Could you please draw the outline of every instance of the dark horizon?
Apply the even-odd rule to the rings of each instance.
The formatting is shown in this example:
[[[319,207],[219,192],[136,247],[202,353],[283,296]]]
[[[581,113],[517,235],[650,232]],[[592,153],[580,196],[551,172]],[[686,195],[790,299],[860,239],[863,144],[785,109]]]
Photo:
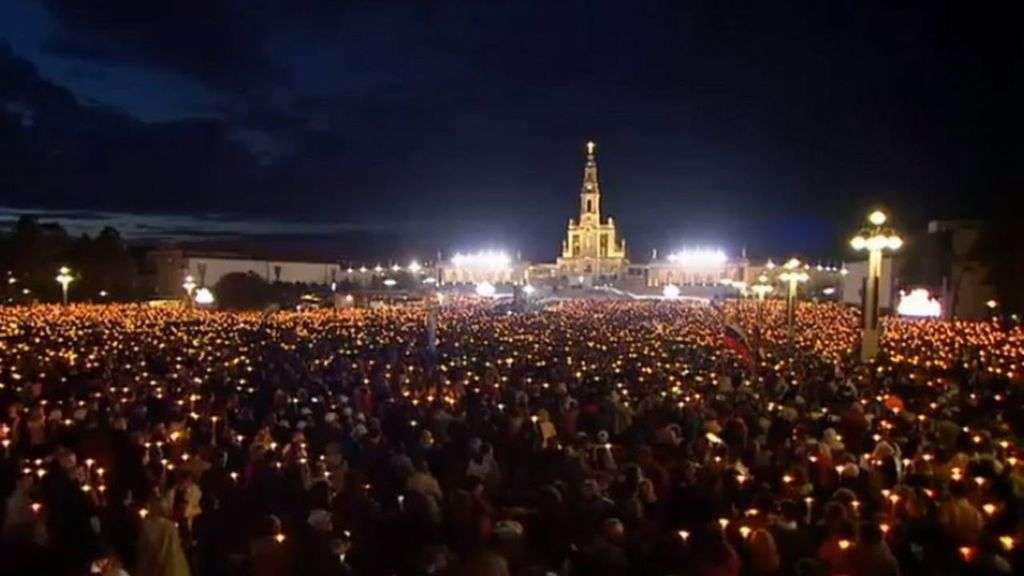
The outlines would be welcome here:
[[[634,260],[685,245],[719,245],[760,255],[792,253],[852,259],[844,244],[870,207],[886,206],[906,235],[921,231],[929,219],[996,218],[1023,181],[1022,39],[1018,6],[983,11],[923,2],[839,2],[745,7],[714,3],[511,2],[469,6],[451,2],[322,3],[179,2],[170,7],[119,1],[13,0],[0,7],[0,220],[8,223],[27,210],[65,222],[114,222],[133,240],[175,239],[206,244],[299,246],[342,259],[405,258],[493,245],[541,262],[554,259],[568,219],[575,215],[586,140],[597,140],[605,212],[616,218]]]

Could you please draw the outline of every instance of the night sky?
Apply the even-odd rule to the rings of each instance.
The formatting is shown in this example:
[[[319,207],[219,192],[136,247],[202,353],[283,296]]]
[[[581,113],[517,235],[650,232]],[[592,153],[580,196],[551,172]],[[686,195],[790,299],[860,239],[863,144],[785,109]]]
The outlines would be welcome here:
[[[553,261],[568,218],[576,213],[586,140],[597,140],[605,210],[620,223],[634,261],[649,258],[650,249],[715,244],[759,254],[847,255],[838,248],[868,208],[880,203],[894,210],[898,225],[912,232],[934,218],[986,218],[1024,183],[1024,39],[1020,3],[843,1],[771,2],[392,1],[356,2],[234,0],[0,0],[0,222],[29,211],[60,219],[76,231],[114,222],[134,239],[186,239],[226,246],[301,246],[335,258],[430,257],[436,251],[500,246],[536,260]]]

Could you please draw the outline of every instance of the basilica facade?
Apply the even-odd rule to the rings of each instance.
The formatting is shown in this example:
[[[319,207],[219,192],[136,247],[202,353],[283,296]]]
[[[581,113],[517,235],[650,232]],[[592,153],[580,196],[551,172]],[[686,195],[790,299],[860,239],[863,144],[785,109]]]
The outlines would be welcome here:
[[[528,284],[536,286],[615,288],[637,293],[658,293],[667,285],[674,285],[684,293],[693,292],[697,295],[705,295],[721,287],[724,280],[752,283],[750,266],[745,257],[731,260],[722,250],[695,249],[679,251],[659,260],[655,252],[648,262],[630,262],[627,255],[626,243],[614,219],[602,214],[602,196],[597,164],[595,143],[587,142],[586,158],[579,196],[579,216],[569,220],[556,262],[532,263],[506,257],[500,262],[493,261],[495,254],[482,253],[465,256],[458,254],[446,261],[439,260],[437,277],[440,284],[472,285],[485,282],[493,284]]]
[[[602,218],[601,209],[601,193],[596,158],[596,144],[589,141],[586,146],[586,161],[580,193],[579,220],[570,218],[559,258],[556,263],[558,274],[562,276],[571,276],[581,278],[581,282],[610,281],[620,278],[628,265],[625,240],[621,238],[612,217]]]

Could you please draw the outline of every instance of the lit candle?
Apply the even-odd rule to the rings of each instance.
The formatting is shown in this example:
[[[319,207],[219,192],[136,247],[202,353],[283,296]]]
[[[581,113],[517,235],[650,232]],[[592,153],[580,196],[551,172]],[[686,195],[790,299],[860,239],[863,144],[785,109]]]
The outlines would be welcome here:
[[[215,415],[210,417],[212,422],[211,429],[211,445],[216,445],[217,439],[217,424],[219,417]]]

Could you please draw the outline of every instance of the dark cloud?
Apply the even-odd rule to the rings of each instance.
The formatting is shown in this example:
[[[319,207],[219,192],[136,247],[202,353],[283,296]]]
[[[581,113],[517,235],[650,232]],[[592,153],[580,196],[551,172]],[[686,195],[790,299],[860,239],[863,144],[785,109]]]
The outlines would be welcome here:
[[[286,209],[292,214],[313,213],[317,207],[316,191],[292,189],[289,165],[268,166],[233,136],[232,127],[217,119],[156,123],[143,123],[117,111],[82,105],[67,91],[40,78],[31,64],[13,55],[8,48],[0,48],[0,99],[8,105],[0,110],[0,151],[4,168],[0,173],[0,185],[14,194],[7,202],[50,207],[140,211],[252,213]],[[30,126],[23,121],[27,114],[34,119]]]
[[[195,77],[216,88],[237,91],[263,87],[285,78],[286,71],[272,61],[267,44],[277,10],[264,5],[275,3],[225,0],[176,0],[172,2],[142,2],[130,0],[45,0],[45,4],[59,24],[45,46],[50,52],[67,57],[95,60],[152,64]]]
[[[834,250],[866,205],[888,203],[909,227],[935,217],[985,216],[1006,182],[1020,182],[1024,124],[1018,4],[984,10],[922,2],[851,1],[790,3],[517,1],[475,2],[436,1],[346,2],[46,0],[49,30],[43,55],[29,56],[47,72],[43,78],[11,51],[0,55],[0,153],[12,205],[116,209],[144,213],[224,213],[293,220],[434,223],[417,228],[421,241],[462,247],[481,242],[506,242],[539,258],[550,258],[575,203],[582,141],[598,139],[607,206],[639,255],[687,241],[715,240],[756,249]],[[160,99],[167,122],[143,123],[133,111],[153,112],[145,92],[123,95],[135,74],[156,74],[178,98]]]

